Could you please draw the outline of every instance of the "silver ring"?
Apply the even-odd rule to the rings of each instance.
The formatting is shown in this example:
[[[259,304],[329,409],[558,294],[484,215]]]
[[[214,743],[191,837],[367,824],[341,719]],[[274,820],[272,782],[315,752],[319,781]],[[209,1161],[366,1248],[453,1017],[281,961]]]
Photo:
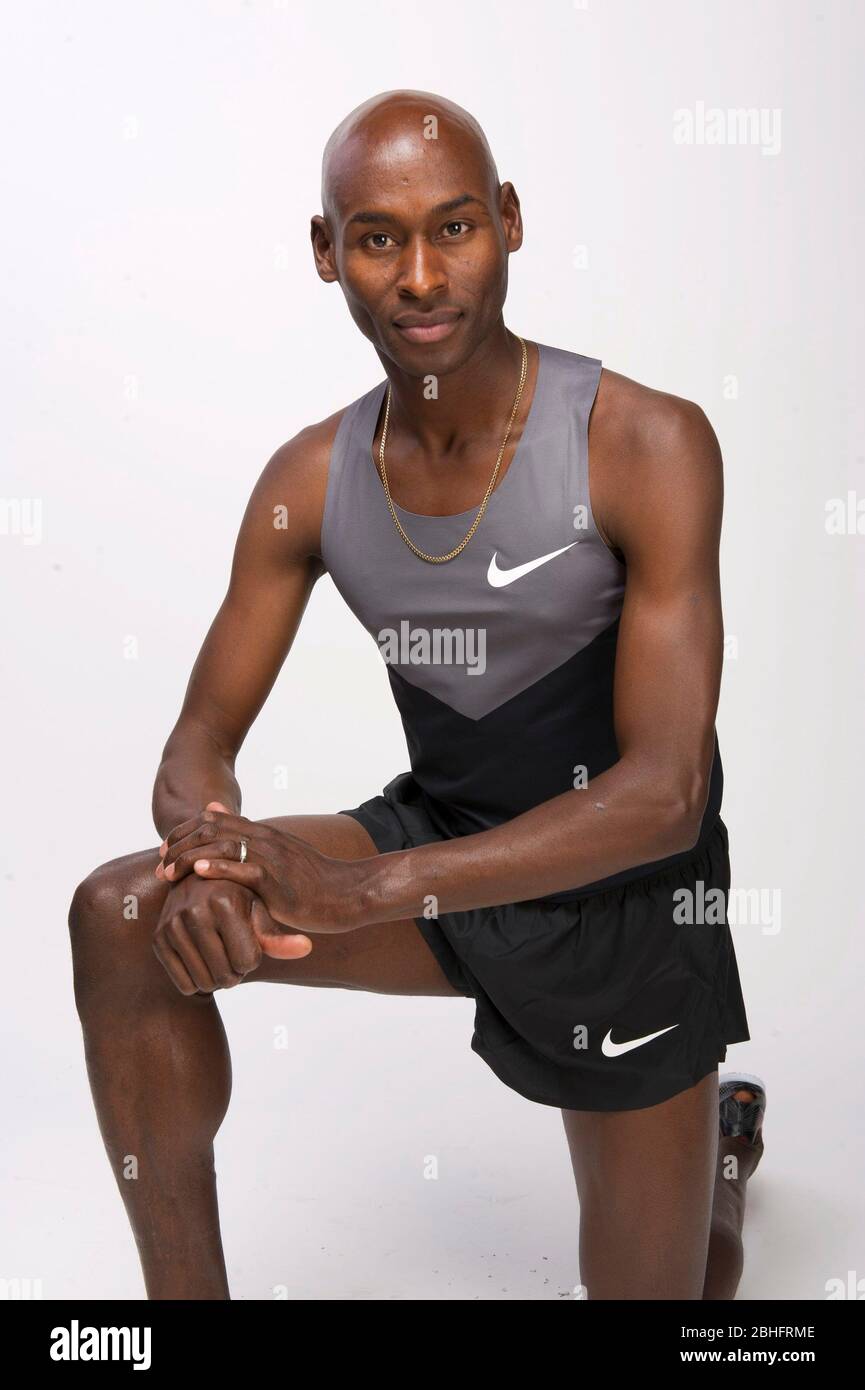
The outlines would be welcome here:
[[[246,839],[241,837],[240,840],[240,847],[239,862],[243,863],[246,861],[248,849],[248,843]]]

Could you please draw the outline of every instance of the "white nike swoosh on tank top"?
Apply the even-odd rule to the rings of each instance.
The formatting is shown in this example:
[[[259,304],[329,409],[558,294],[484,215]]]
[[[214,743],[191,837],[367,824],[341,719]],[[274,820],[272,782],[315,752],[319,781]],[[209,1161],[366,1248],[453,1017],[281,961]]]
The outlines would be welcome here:
[[[526,563],[506,570],[500,569],[497,565],[497,552],[493,553],[487,573],[488,582],[495,587],[503,587],[510,584],[580,542],[577,540],[567,545]]]

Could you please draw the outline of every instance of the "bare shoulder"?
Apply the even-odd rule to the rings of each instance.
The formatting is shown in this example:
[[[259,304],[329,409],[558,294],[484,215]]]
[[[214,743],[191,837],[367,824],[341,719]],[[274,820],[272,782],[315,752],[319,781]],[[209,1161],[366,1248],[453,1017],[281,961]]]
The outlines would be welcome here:
[[[634,520],[674,508],[681,514],[691,506],[720,512],[723,494],[723,468],[721,451],[714,429],[702,408],[691,400],[664,392],[605,368],[601,373],[589,434],[590,487],[593,513],[603,536],[615,550],[622,548],[618,539]]]
[[[347,405],[326,418],[306,426],[276,449],[264,467],[253,490],[245,519],[258,531],[260,538],[281,539],[282,552],[294,559],[302,557],[320,557],[321,526],[324,509],[330,460],[334,440]]]
[[[602,448],[609,442],[619,450],[624,448],[648,462],[661,451],[671,448],[678,450],[690,448],[697,452],[718,444],[711,424],[701,407],[691,400],[653,388],[604,367],[601,374],[592,420]]]

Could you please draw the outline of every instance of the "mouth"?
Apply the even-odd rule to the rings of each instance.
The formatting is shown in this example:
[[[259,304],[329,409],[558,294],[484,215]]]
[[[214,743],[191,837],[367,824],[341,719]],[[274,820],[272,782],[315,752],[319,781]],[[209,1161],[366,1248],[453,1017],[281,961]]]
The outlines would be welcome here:
[[[406,339],[412,342],[421,343],[437,342],[449,336],[456,328],[462,316],[462,311],[443,311],[425,315],[406,315],[402,321],[394,319],[394,325]]]

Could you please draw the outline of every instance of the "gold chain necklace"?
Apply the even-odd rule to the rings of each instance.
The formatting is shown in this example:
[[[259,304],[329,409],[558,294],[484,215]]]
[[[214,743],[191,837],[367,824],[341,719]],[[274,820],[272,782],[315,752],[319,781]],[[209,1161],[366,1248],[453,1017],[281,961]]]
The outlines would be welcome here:
[[[522,364],[519,385],[508,425],[491,479],[477,515],[467,535],[455,548],[446,554],[436,556],[425,553],[416,546],[405,532],[396,513],[389,489],[384,461],[384,453],[388,427],[392,387],[388,384],[386,407],[379,453],[380,471],[389,508],[398,531],[407,546],[420,558],[431,563],[442,563],[452,559],[463,550],[477,529],[494,487],[504,452],[519,404],[527,373],[527,352],[525,342],[516,334],[522,348]]]

